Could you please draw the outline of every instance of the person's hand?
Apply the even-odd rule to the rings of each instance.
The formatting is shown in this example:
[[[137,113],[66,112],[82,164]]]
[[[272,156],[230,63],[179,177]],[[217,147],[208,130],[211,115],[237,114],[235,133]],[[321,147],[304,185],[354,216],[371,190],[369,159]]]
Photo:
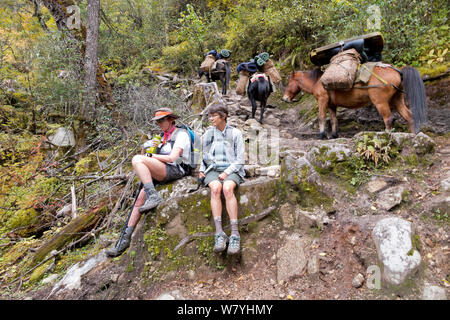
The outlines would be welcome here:
[[[158,146],[160,142],[158,139],[153,139],[153,147],[158,147]]]
[[[206,175],[202,172],[199,172],[199,178],[204,178],[205,176]]]
[[[229,175],[227,173],[223,172],[217,177],[221,180],[223,180]]]

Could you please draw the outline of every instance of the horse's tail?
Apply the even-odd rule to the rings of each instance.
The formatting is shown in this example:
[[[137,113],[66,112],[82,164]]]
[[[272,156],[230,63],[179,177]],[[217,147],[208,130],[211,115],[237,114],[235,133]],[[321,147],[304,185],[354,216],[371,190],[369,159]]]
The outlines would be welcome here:
[[[401,69],[403,77],[403,86],[405,93],[405,97],[407,104],[408,104],[413,116],[415,133],[419,131],[422,125],[426,123],[427,119],[426,98],[425,87],[419,72],[413,67],[405,67]]]

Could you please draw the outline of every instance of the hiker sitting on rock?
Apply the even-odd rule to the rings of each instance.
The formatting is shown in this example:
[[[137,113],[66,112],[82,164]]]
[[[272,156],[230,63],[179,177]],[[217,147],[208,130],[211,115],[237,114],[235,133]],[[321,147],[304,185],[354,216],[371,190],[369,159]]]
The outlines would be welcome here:
[[[190,141],[187,131],[176,129],[175,120],[180,117],[173,113],[170,108],[161,108],[156,110],[155,117],[150,120],[156,121],[163,133],[161,134],[162,140],[161,144],[155,138],[153,147],[157,147],[155,154],[150,153],[133,156],[132,163],[135,172],[143,184],[143,187],[136,201],[123,236],[113,249],[106,252],[110,256],[116,256],[121,254],[130,244],[131,236],[142,214],[158,206],[163,200],[155,188],[153,181],[155,180],[160,183],[166,183],[181,178],[190,173],[188,164],[190,160]]]
[[[211,190],[211,208],[216,230],[215,235],[214,253],[224,251],[228,242],[228,254],[235,254],[239,252],[240,248],[240,237],[238,229],[238,205],[237,200],[234,194],[234,189],[242,183],[245,175],[244,166],[245,150],[241,131],[227,124],[228,111],[226,107],[221,105],[213,105],[208,108],[209,119],[213,126],[208,128],[202,138],[203,153],[204,155],[200,168],[199,178],[205,177],[204,184],[208,186]],[[221,198],[222,190],[225,198],[227,211],[230,219],[231,227],[231,235],[229,239],[222,229],[222,203]]]

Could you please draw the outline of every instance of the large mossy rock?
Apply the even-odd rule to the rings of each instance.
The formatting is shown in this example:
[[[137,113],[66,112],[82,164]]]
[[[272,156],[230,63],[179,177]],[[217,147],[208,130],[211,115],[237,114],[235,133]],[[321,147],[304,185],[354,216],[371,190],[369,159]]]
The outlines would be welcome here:
[[[214,242],[213,236],[214,226],[211,210],[209,188],[202,188],[195,192],[190,193],[186,191],[196,187],[197,183],[195,177],[186,177],[171,184],[157,187],[164,200],[158,208],[146,214],[143,218],[143,223],[139,223],[133,235],[133,241],[129,250],[131,259],[135,258],[140,260],[134,264],[138,272],[157,277],[169,271],[185,267],[192,268],[206,265],[213,268],[222,263],[224,258],[213,253],[212,249]],[[245,181],[235,192],[238,203],[238,219],[241,220],[252,215],[257,214],[278,203],[278,179],[263,177]],[[229,234],[229,219],[226,210],[225,201],[223,201],[222,223],[225,231]],[[185,237],[195,234],[204,234],[204,236],[196,237],[178,250],[174,250]],[[246,232],[241,232],[241,246],[245,246],[248,236]],[[130,264],[129,259],[126,263]]]

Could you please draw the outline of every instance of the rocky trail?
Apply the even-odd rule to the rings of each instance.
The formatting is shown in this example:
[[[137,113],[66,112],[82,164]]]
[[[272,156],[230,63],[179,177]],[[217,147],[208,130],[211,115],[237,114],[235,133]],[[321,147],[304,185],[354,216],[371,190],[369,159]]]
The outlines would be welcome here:
[[[416,136],[405,133],[396,133],[396,145],[405,159],[386,169],[377,171],[359,185],[343,182],[344,165],[354,151],[353,147],[361,131],[384,131],[383,122],[374,109],[339,110],[341,137],[336,140],[317,141],[317,124],[312,97],[303,97],[298,105],[290,106],[282,105],[274,94],[268,104],[275,106],[266,109],[262,125],[250,118],[251,108],[248,98],[235,95],[234,90],[222,98],[230,110],[229,123],[244,131],[244,136],[253,130],[272,132],[266,142],[279,145],[279,163],[272,165],[246,165],[247,180],[239,192],[240,215],[257,214],[272,204],[276,209],[263,219],[240,226],[242,252],[239,256],[211,255],[212,237],[198,237],[176,252],[172,249],[184,237],[195,232],[212,231],[207,210],[202,207],[209,201],[209,189],[202,189],[186,197],[183,193],[195,185],[195,178],[184,178],[162,193],[165,199],[176,199],[165,203],[168,207],[148,216],[138,226],[130,248],[120,258],[108,259],[101,253],[69,270],[64,278],[54,279],[28,295],[33,299],[182,299],[219,300],[272,299],[276,300],[321,299],[448,299],[450,285],[448,215],[450,181],[449,164],[450,159],[448,79],[427,87],[429,112],[432,139],[423,134]],[[397,257],[390,257],[386,250],[397,251]],[[216,97],[205,97],[206,104]],[[113,242],[106,239],[104,248]],[[448,91],[442,98],[442,88]],[[380,278],[383,285],[377,287]]]

